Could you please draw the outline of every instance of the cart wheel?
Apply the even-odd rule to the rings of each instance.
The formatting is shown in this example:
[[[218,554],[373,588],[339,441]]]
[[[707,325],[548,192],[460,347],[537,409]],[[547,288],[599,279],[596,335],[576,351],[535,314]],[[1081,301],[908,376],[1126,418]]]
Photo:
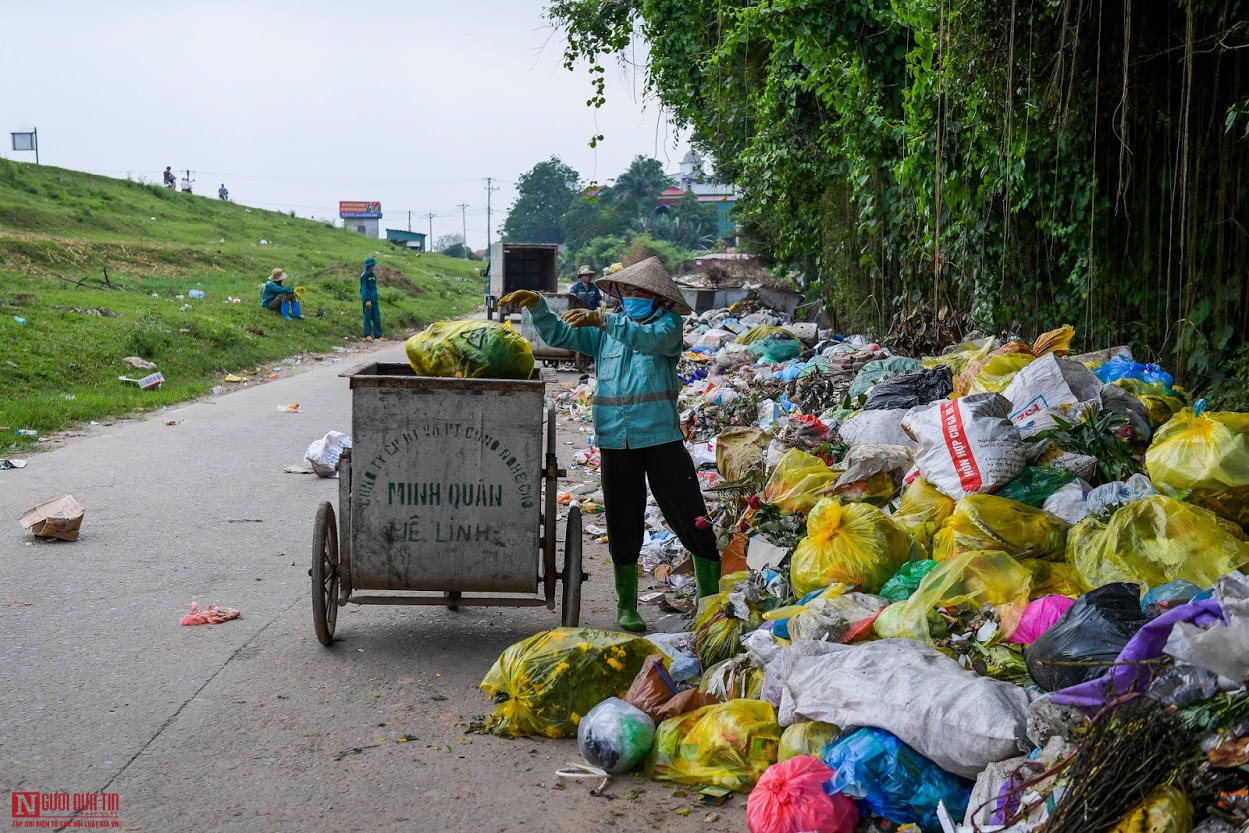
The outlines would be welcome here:
[[[446,609],[454,611],[458,609],[459,605],[458,603],[462,597],[462,591],[444,591],[444,597],[447,601]]]
[[[327,500],[319,507],[314,524],[312,563],[310,571],[313,617],[313,622],[318,640],[325,646],[331,645],[335,629],[339,586],[338,565],[339,561],[338,540],[334,510]]]
[[[566,627],[576,627],[579,622],[582,583],[585,579],[582,561],[582,521],[580,508],[574,505],[569,512],[566,526],[564,568],[562,575],[563,587],[561,624]]]

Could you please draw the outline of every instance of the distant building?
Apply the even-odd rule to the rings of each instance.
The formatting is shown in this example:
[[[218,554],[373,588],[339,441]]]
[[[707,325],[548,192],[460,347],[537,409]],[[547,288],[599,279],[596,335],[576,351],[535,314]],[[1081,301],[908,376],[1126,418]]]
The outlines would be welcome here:
[[[736,244],[736,225],[731,213],[737,196],[732,186],[718,181],[711,175],[704,173],[702,157],[692,148],[682,160],[678,174],[671,175],[679,184],[662,192],[658,200],[660,206],[676,206],[687,192],[692,192],[698,201],[715,205],[718,211],[717,238],[729,245]]]
[[[421,252],[427,251],[425,233],[392,229],[386,228],[386,240],[391,243],[406,248]]]
[[[345,227],[372,239],[377,239],[379,235],[379,222],[382,217],[380,202],[370,201],[339,201],[339,216],[343,219]]]

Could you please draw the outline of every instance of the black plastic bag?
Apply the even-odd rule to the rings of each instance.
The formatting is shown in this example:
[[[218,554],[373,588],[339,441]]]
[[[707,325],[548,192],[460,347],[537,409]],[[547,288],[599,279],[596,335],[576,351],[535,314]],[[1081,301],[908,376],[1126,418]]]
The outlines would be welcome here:
[[[1094,679],[1105,673],[1130,639],[1148,621],[1141,612],[1139,587],[1135,584],[1119,582],[1105,585],[1082,596],[1048,629],[1034,642],[1025,648],[1025,659],[1030,676],[1040,687],[1052,692]]]
[[[920,405],[924,405],[948,397],[953,390],[952,379],[950,369],[944,365],[898,376],[877,383],[871,390],[861,410],[906,409]]]

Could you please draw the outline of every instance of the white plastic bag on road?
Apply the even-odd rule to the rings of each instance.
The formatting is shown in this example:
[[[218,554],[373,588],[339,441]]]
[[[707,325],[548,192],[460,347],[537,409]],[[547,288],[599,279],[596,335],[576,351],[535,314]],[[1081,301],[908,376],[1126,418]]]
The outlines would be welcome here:
[[[937,402],[922,408],[912,409],[902,421],[902,426],[919,444],[914,460],[924,478],[943,494],[956,501],[970,494],[993,491],[1015,477],[1025,466],[1025,445],[1017,428],[1009,419],[1010,402],[998,393],[983,393]]]
[[[1029,703],[1036,695],[1017,686],[977,675],[930,646],[910,639],[889,639],[854,645],[823,643],[823,656],[792,657],[781,688],[779,721],[782,726],[805,720],[821,720],[849,730],[866,727],[885,729],[948,772],[973,779],[991,763],[1012,758],[1032,748],[1026,734]]]
[[[318,477],[328,478],[337,476],[337,466],[343,449],[352,448],[352,440],[350,435],[335,431],[330,431],[323,437],[311,443],[306,452],[305,458]]]

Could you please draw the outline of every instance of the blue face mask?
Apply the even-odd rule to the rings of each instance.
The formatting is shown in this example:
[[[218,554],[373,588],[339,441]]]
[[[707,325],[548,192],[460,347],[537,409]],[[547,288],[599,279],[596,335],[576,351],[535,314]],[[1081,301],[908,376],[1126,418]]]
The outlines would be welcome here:
[[[641,320],[650,315],[653,307],[653,300],[651,299],[632,297],[626,297],[622,299],[625,312],[632,318],[636,320]]]

